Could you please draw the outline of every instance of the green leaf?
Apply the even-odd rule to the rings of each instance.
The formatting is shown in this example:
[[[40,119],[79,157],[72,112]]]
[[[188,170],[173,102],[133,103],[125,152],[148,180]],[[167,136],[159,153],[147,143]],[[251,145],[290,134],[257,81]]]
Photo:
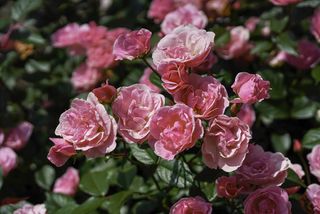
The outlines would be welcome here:
[[[288,169],[287,172],[288,172],[287,177],[286,179],[294,183],[295,184],[297,184],[305,188],[306,188],[306,185],[304,183],[292,169]]]
[[[290,149],[291,145],[291,138],[289,134],[287,133],[282,135],[276,134],[272,134],[271,136],[271,140],[273,147],[276,150],[274,151],[280,152],[284,154],[286,154],[289,149]]]
[[[53,213],[54,213],[58,210],[65,207],[72,206],[76,205],[75,201],[70,197],[65,195],[52,193],[46,193],[46,198],[45,205],[48,211],[48,214]]]
[[[120,214],[120,210],[123,205],[124,205],[127,200],[132,194],[132,192],[130,191],[122,191],[107,197],[107,201],[103,203],[102,208],[108,210],[109,213],[116,214]]]
[[[311,72],[311,75],[316,82],[319,83],[320,81],[320,66],[317,66],[313,68]]]
[[[41,6],[42,2],[41,0],[17,0],[12,7],[11,12],[11,16],[13,20],[18,21],[24,19],[27,14],[32,11],[35,10]]]
[[[282,33],[277,37],[275,38],[275,42],[276,42],[279,49],[293,55],[298,55],[298,53],[296,51],[297,44],[296,43],[289,35],[288,33]]]
[[[130,145],[131,152],[134,157],[139,161],[147,165],[155,164],[157,160],[157,156],[154,153],[150,148],[143,149],[139,148],[139,146],[135,144],[130,144],[129,147]]]
[[[280,33],[283,31],[287,24],[289,20],[289,17],[286,16],[286,17],[280,19],[278,18],[271,19],[270,28],[273,32]]]
[[[61,208],[54,212],[54,214],[62,214],[71,213],[79,206],[76,204],[69,204]]]
[[[90,198],[82,204],[76,208],[70,213],[73,214],[91,214],[92,212],[97,210],[102,204],[103,203],[108,199],[104,198],[98,198],[92,197]]]
[[[25,203],[25,201],[22,201],[15,204],[5,205],[0,206],[0,213],[3,214],[10,214],[14,213],[14,211],[22,207]]]
[[[162,81],[158,75],[154,72],[152,72],[150,76],[150,79],[151,83],[152,83],[157,86],[157,87],[162,88]]]
[[[88,172],[82,176],[80,182],[80,186],[79,184],[80,189],[89,194],[95,196],[104,196],[107,192],[109,188],[108,175],[110,175],[109,171],[103,168],[99,170],[92,170]]]
[[[133,181],[134,177],[135,178],[137,171],[137,170],[136,166],[129,164],[127,164],[119,171],[118,178],[117,180],[119,185],[126,189],[128,189]]]
[[[35,174],[36,183],[41,187],[45,189],[46,190],[50,190],[50,188],[55,178],[55,173],[54,168],[48,165],[44,165],[39,171],[38,170]]]
[[[45,72],[49,72],[50,70],[50,63],[48,62],[44,62],[36,61],[32,59],[31,58],[28,62],[27,64],[26,62],[25,68],[27,72],[31,74],[36,72],[38,71]]]
[[[259,103],[256,104],[256,108],[260,114],[260,116],[263,122],[267,124],[271,123],[274,119],[285,119],[289,117],[288,107],[280,104],[274,105],[276,104],[272,104],[266,101]]]
[[[158,206],[159,202],[157,201],[140,201],[136,203],[133,208],[133,214],[142,214],[140,213],[147,214],[151,214],[155,213],[155,210]]]
[[[311,7],[315,8],[319,6],[320,6],[320,1],[318,0],[304,0],[304,1],[299,3],[298,5],[297,3],[297,7]]]
[[[300,119],[305,119],[310,118],[314,116],[317,109],[317,105],[313,102],[308,99],[307,97],[303,96],[294,99],[293,106],[291,110],[291,115],[293,118]]]
[[[256,42],[254,47],[251,51],[252,54],[256,54],[260,56],[261,53],[267,52],[272,48],[273,44],[271,42],[267,41],[259,41],[257,42]]]
[[[201,190],[206,196],[208,201],[212,201],[216,198],[217,194],[215,186],[215,183],[213,182],[201,182],[200,185]]]
[[[175,160],[169,161],[162,160],[159,164],[156,170],[156,174],[158,175],[160,179],[166,183],[171,186],[177,186],[182,188],[187,187],[191,185],[194,179],[192,178],[194,177],[189,168],[185,163],[179,160]]]
[[[283,73],[270,70],[266,70],[262,72],[259,73],[262,75],[263,79],[270,81],[270,86],[271,88],[270,93],[271,99],[280,99],[284,98],[287,94],[286,84],[284,84],[284,77]]]
[[[312,149],[315,146],[319,144],[320,144],[320,128],[316,128],[318,129],[312,129],[307,132],[304,136],[302,140],[303,147],[308,149]]]
[[[216,41],[215,39],[215,44],[217,47],[222,46],[226,44],[230,41],[231,36],[229,31],[226,31],[226,32],[221,35],[222,36],[217,37]]]

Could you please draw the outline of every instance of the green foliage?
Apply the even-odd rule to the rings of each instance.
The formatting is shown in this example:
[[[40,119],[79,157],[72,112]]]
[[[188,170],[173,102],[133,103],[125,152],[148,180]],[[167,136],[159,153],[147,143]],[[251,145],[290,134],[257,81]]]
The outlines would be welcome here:
[[[50,188],[55,178],[55,171],[52,166],[46,165],[40,169],[40,170],[35,173],[35,178],[38,185],[46,190],[50,190]]]
[[[317,129],[312,129],[307,132],[304,136],[302,140],[303,147],[308,148],[306,149],[311,149],[316,145],[320,144],[320,128],[315,128]]]

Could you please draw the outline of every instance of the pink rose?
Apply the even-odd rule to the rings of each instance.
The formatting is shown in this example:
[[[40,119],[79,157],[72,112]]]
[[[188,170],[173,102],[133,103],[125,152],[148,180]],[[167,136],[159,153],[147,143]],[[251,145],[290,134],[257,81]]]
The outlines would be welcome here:
[[[142,28],[142,29],[122,34],[117,38],[114,44],[113,49],[113,55],[115,56],[115,60],[123,60],[125,59],[132,60],[136,58],[140,57],[148,53],[150,49],[150,41],[152,34],[149,30]]]
[[[13,214],[46,214],[47,212],[46,208],[44,204],[40,204],[36,205],[25,204],[23,207],[16,210],[15,210]]]
[[[314,14],[311,20],[311,29],[310,27],[311,32],[317,40],[319,43],[320,41],[320,9],[316,9],[318,10],[315,10]]]
[[[248,196],[244,202],[244,212],[247,214],[269,213],[280,214],[291,214],[291,205],[287,192],[279,187],[274,186],[272,187],[268,187],[263,189],[259,189],[253,192]]]
[[[307,187],[307,189],[306,194],[308,199],[309,199],[313,206],[313,208],[314,214],[320,214],[320,185],[316,184],[312,184]]]
[[[74,88],[78,91],[88,91],[95,87],[100,80],[101,80],[103,76],[101,71],[95,68],[88,67],[85,63],[83,63],[72,73],[71,82]]]
[[[171,63],[167,64],[161,64],[158,69],[158,71],[161,75],[161,79],[163,82],[162,86],[168,93],[173,94],[174,94],[186,87],[187,87],[188,77],[187,68],[183,65],[185,64],[174,63]]]
[[[30,123],[26,121],[24,121],[17,125],[15,128],[11,129],[7,135],[4,145],[11,148],[15,150],[19,150],[23,148],[27,143],[28,142],[33,130],[33,125]]]
[[[242,103],[251,104],[258,102],[260,102],[265,99],[269,98],[270,82],[268,81],[263,80],[261,76],[257,74],[252,74],[246,72],[242,72],[238,73],[232,86],[233,91],[240,97],[236,99],[232,102],[238,103],[238,102]]]
[[[0,129],[0,146],[4,143],[5,135],[2,129]]]
[[[113,42],[112,44],[108,42],[102,44],[99,46],[87,48],[87,57],[86,64],[90,67],[96,68],[99,69],[104,68],[108,68],[114,66],[116,62],[115,61],[114,55],[112,54],[113,48]]]
[[[191,4],[195,6],[199,9],[201,9],[203,2],[203,0],[173,0],[177,8],[178,7],[182,7],[188,4]]]
[[[218,115],[223,114],[226,108],[229,104],[227,91],[223,85],[217,80],[211,76],[207,76],[203,77],[194,73],[189,74],[188,86],[174,94],[174,98],[177,103],[183,103],[187,105],[193,109],[196,117],[203,119],[210,120]]]
[[[100,103],[106,103],[106,104],[110,103],[114,100],[117,95],[117,91],[115,87],[111,85],[108,84],[108,80],[105,84],[100,87],[93,89],[92,91],[97,98]]]
[[[211,214],[212,212],[212,205],[204,200],[204,199],[198,196],[196,197],[188,197],[180,199],[180,200],[173,205],[170,209],[170,214],[198,214],[196,213],[203,214]]]
[[[269,65],[272,67],[277,67],[282,65],[284,61],[285,62],[286,61],[287,53],[283,51],[280,51],[270,60]]]
[[[233,171],[239,168],[242,164],[245,158],[248,151],[248,145],[251,138],[250,130],[248,126],[236,117],[229,117],[225,115],[220,115],[213,119],[210,123],[208,128],[205,134],[204,141],[201,148],[204,162],[209,168],[216,168],[218,167],[227,172]]]
[[[98,102],[98,100],[93,93],[89,93],[87,100],[75,99],[72,101],[71,108],[64,112],[59,119],[59,124],[55,130],[55,134],[62,137],[64,140],[73,145],[74,149],[83,151],[87,157],[96,157],[101,156],[114,150],[116,146],[116,138],[117,126],[113,117],[109,115],[103,105]]]
[[[204,29],[207,24],[208,20],[206,16],[202,11],[198,10],[195,6],[191,4],[188,4],[182,7],[181,7],[174,11],[167,14],[161,25],[161,30],[165,35],[170,33],[171,32],[176,28],[182,25],[184,25],[191,24],[200,29]]]
[[[154,150],[156,154],[164,159],[168,160],[172,160],[177,154],[194,146],[197,140],[202,137],[203,133],[203,128],[200,119],[196,119],[191,108],[183,104],[177,104],[173,106],[166,106],[159,109],[154,115],[151,120],[150,128],[150,132],[149,143]]]
[[[290,166],[290,161],[286,158],[280,153],[265,152],[261,146],[257,145],[249,144],[249,152],[246,156],[245,160],[243,162],[241,167],[237,169],[236,174],[242,183],[252,187],[253,189],[256,187],[279,186],[284,182],[287,175],[287,170]]]
[[[216,181],[216,188],[217,194],[219,197],[228,198],[228,199],[237,197],[241,191],[242,187],[238,185],[237,178],[236,176],[232,176],[228,177],[224,176],[220,176]]]
[[[295,4],[303,0],[270,0],[272,4],[273,3],[275,5],[281,6],[285,6],[291,4]]]
[[[147,85],[152,91],[156,93],[160,93],[161,91],[161,89],[155,85],[150,81],[150,77],[153,71],[149,68],[147,68],[144,70],[144,74],[141,77],[139,81],[139,83]]]
[[[148,18],[154,19],[156,23],[158,23],[162,21],[168,13],[175,10],[176,9],[175,5],[174,0],[153,0],[150,5],[150,7],[148,13]]]
[[[254,124],[256,117],[255,112],[251,105],[245,104],[243,105],[242,105],[240,110],[237,115],[238,118],[245,123],[250,127]]]
[[[0,167],[2,170],[2,174],[5,176],[16,167],[17,163],[17,156],[16,154],[11,148],[7,147],[1,147],[0,150]]]
[[[291,169],[297,174],[300,179],[302,179],[304,177],[305,173],[301,165],[299,164],[292,164],[290,165],[290,169]]]
[[[154,92],[147,86],[143,84],[137,84],[126,87],[121,87],[118,91],[118,96],[114,101],[112,105],[112,109],[114,114],[119,118],[118,123],[118,131],[120,135],[124,138],[126,142],[131,143],[143,143],[147,138],[149,134],[151,118],[159,108],[163,106],[165,99],[163,95]]]
[[[301,40],[298,44],[298,56],[287,54],[286,58],[286,62],[297,69],[304,70],[310,69],[311,68],[318,64],[320,60],[320,49],[314,44],[306,40]]]
[[[213,66],[213,65],[217,63],[218,59],[215,55],[211,52],[203,62],[198,66],[193,68],[194,71],[197,72],[206,72],[210,71],[210,70]]]
[[[240,57],[248,53],[248,52],[251,48],[251,44],[249,42],[250,33],[249,30],[241,26],[239,26],[231,29],[230,34],[231,37],[229,42],[221,47],[217,47],[216,50],[219,56],[226,60],[227,60]]]
[[[256,28],[258,24],[260,21],[261,20],[257,17],[250,17],[245,23],[245,27],[251,32],[253,32]]]
[[[178,63],[182,63],[189,67],[195,67],[201,64],[206,58],[209,54],[212,48],[215,34],[212,32],[206,32],[205,30],[199,29],[191,25],[178,27],[160,40],[152,56],[153,62],[158,68],[160,64],[165,64],[173,62]]]
[[[75,150],[73,145],[70,143],[61,138],[50,138],[50,139],[55,145],[50,148],[49,152],[47,157],[49,161],[55,165],[55,166],[60,167],[65,164],[68,159],[72,156],[76,154],[76,150]]]
[[[312,152],[307,155],[308,163],[309,161],[309,166],[311,174],[313,174],[318,180],[320,183],[320,145],[317,145],[313,147]]]
[[[53,188],[53,192],[71,196],[75,195],[76,192],[80,181],[78,170],[72,167],[69,167],[65,173],[61,177],[56,180]]]

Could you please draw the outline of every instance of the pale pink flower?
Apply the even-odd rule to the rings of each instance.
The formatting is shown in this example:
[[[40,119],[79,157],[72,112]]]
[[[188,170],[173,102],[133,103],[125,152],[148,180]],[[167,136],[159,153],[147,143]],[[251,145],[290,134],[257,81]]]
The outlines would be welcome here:
[[[161,32],[165,34],[165,35],[170,33],[171,32],[176,28],[182,25],[186,25],[191,24],[196,27],[200,29],[204,29],[207,24],[208,20],[206,16],[202,11],[198,10],[195,6],[191,4],[188,4],[182,7],[181,7],[174,11],[167,14],[161,25]]]
[[[108,68],[113,66],[116,64],[114,55],[112,54],[113,48],[113,43],[105,42],[107,43],[104,43],[99,46],[91,47],[87,49],[87,58],[86,63],[89,67],[96,68]]]
[[[265,99],[269,98],[270,82],[265,80],[263,80],[261,76],[257,74],[252,74],[245,72],[242,72],[238,73],[232,86],[233,91],[240,97],[236,99],[232,102],[238,103],[242,103],[251,104],[258,102],[260,102]]]
[[[117,91],[115,87],[111,85],[108,84],[108,81],[106,81],[106,83],[100,87],[93,89],[92,91],[97,98],[100,103],[106,104],[110,103],[115,99],[117,95]]]
[[[158,23],[162,21],[168,13],[175,10],[176,8],[174,1],[175,0],[152,0],[148,13],[148,18],[154,19],[155,22]]]
[[[71,196],[75,195],[76,192],[80,181],[79,174],[78,170],[72,167],[69,167],[65,173],[59,178],[56,180],[53,188],[53,192],[56,193],[60,193],[62,194]]]
[[[213,118],[224,113],[225,109],[227,108],[229,104],[227,91],[223,85],[217,80],[211,76],[207,76],[203,77],[192,72],[189,76],[188,85],[174,94],[174,100],[178,103],[183,103],[187,105],[193,109],[196,117],[208,120]]]
[[[243,104],[240,109],[240,110],[237,115],[238,118],[245,123],[250,127],[254,124],[256,117],[255,112],[252,106],[247,104]]]
[[[99,69],[89,67],[84,63],[83,63],[72,73],[71,82],[74,88],[78,91],[89,91],[95,87],[99,81],[103,78],[102,71],[98,70]]]
[[[305,173],[301,165],[299,164],[292,164],[290,165],[290,169],[291,169],[297,174],[300,179],[302,179],[304,177]]]
[[[155,50],[152,55],[153,61],[157,68],[161,64],[165,64],[173,62],[178,63],[182,63],[189,67],[195,67],[201,64],[206,58],[209,54],[212,48],[215,34],[212,32],[208,32],[204,30],[195,27],[191,25],[178,27],[160,40]]]
[[[237,197],[240,194],[242,187],[238,185],[237,177],[236,176],[232,176],[226,177],[227,176],[222,176],[217,179],[216,180],[216,187],[217,195],[220,197],[228,198],[228,199]]]
[[[2,174],[5,176],[16,167],[17,163],[17,156],[16,154],[11,148],[7,147],[1,147],[0,150],[0,167],[2,170]]]
[[[212,212],[212,205],[204,200],[204,199],[198,196],[196,197],[190,197],[182,198],[177,202],[170,208],[170,214],[211,214]]]
[[[251,44],[249,42],[250,33],[249,30],[241,26],[237,26],[239,27],[235,27],[230,30],[230,37],[231,35],[230,41],[226,44],[220,47],[217,47],[216,50],[219,56],[227,60],[240,57],[248,53],[248,52],[251,48]]]
[[[308,186],[307,189],[306,193],[307,197],[313,206],[313,208],[314,214],[320,214],[320,185],[316,184],[312,184]]]
[[[158,109],[164,105],[165,97],[162,95],[154,92],[147,86],[143,84],[136,84],[126,87],[122,87],[118,89],[118,94],[117,98],[113,101],[112,107],[113,113],[117,116],[118,120],[118,133],[124,138],[126,142],[131,143],[143,143],[147,138],[149,134],[150,130],[150,125],[151,119]]]
[[[268,187],[263,189],[259,189],[253,192],[248,196],[244,202],[244,212],[247,214],[269,213],[280,214],[291,214],[291,205],[287,192],[279,187],[274,186],[272,187]]]
[[[250,18],[246,20],[245,25],[246,28],[251,32],[253,32],[256,28],[258,24],[260,21],[261,20],[257,17],[250,17]]]
[[[97,98],[93,93],[89,93],[87,100],[75,99],[72,101],[71,108],[64,112],[59,119],[59,124],[55,130],[55,134],[62,137],[66,141],[73,145],[74,149],[83,151],[87,157],[95,157],[102,156],[114,150],[116,146],[116,138],[117,126],[113,117],[109,115],[103,105],[99,103]]]
[[[13,214],[46,214],[47,212],[46,208],[44,204],[40,204],[36,205],[25,204],[23,207],[18,209],[13,212]]]
[[[286,158],[280,153],[265,152],[261,146],[257,145],[249,144],[249,152],[246,156],[245,160],[243,162],[241,167],[237,169],[236,174],[243,184],[250,186],[253,190],[257,187],[280,186],[284,182],[287,175],[287,170],[290,166],[290,162],[288,158]]]
[[[208,167],[216,169],[218,167],[227,172],[233,171],[239,168],[242,164],[248,152],[248,147],[251,136],[249,127],[242,121],[235,117],[229,117],[225,115],[219,115],[211,121],[207,130],[205,134],[204,141],[201,148],[204,162]]]
[[[175,63],[170,63],[168,64],[162,64],[158,67],[158,71],[161,75],[161,79],[163,83],[162,85],[164,89],[170,93],[170,94],[174,94],[186,87],[187,87],[188,78],[187,68],[183,65],[185,64]]]
[[[60,167],[65,164],[68,159],[72,156],[76,154],[76,150],[75,150],[73,145],[70,143],[61,138],[50,138],[50,139],[55,145],[51,147],[47,156],[48,160],[55,165],[55,166]]]
[[[150,77],[153,72],[150,68],[146,68],[144,71],[144,72],[139,81],[140,84],[144,84],[148,86],[153,92],[160,93],[161,91],[161,89],[155,85],[150,81]]]
[[[115,40],[113,48],[113,55],[115,56],[115,60],[123,60],[125,59],[132,60],[136,58],[140,57],[148,53],[150,49],[150,41],[152,34],[149,30],[142,28],[142,29],[122,34]]]
[[[173,106],[166,106],[159,109],[154,115],[151,120],[150,128],[150,132],[149,143],[154,150],[156,154],[164,159],[168,160],[172,160],[175,156],[185,150],[192,148],[195,144],[198,139],[202,137],[203,133],[203,128],[200,119],[196,119],[191,108],[183,104],[177,104]]]
[[[286,62],[292,66],[298,69],[302,70],[306,70],[312,68],[320,62],[320,48],[316,47],[318,46],[313,43],[306,40],[300,40],[298,44],[298,56],[287,54],[286,58]]]
[[[215,55],[211,52],[203,62],[198,66],[193,68],[193,71],[200,72],[206,72],[210,71],[210,70],[213,66],[213,65],[217,63],[218,59]]]
[[[280,51],[270,60],[269,64],[270,66],[275,67],[280,66],[286,61],[287,53],[283,51]]]
[[[320,183],[320,145],[317,145],[313,147],[312,152],[307,155],[308,163],[309,161],[309,166],[311,174],[313,174],[318,180]]]
[[[30,123],[26,121],[22,121],[24,122],[19,123],[15,128],[11,129],[7,135],[4,145],[11,148],[15,150],[19,150],[22,149],[26,145],[30,138],[33,130],[33,125]]]
[[[311,20],[311,29],[310,27],[311,32],[317,40],[319,43],[320,41],[320,8],[316,10],[315,10],[314,14]]]
[[[303,0],[270,0],[272,4],[273,3],[275,5],[281,6],[285,6],[291,4],[295,4],[300,2]]]

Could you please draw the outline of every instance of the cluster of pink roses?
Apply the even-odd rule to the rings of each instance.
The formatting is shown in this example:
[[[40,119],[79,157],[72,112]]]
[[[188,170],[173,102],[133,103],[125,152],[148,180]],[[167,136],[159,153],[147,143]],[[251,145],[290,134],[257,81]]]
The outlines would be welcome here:
[[[18,151],[24,147],[25,147],[28,141],[31,136],[33,129],[33,125],[30,123],[25,121],[20,123],[15,127],[11,129],[6,133],[4,133],[4,131],[0,129],[0,167],[4,176],[5,176],[17,166],[17,155],[14,151]]]

